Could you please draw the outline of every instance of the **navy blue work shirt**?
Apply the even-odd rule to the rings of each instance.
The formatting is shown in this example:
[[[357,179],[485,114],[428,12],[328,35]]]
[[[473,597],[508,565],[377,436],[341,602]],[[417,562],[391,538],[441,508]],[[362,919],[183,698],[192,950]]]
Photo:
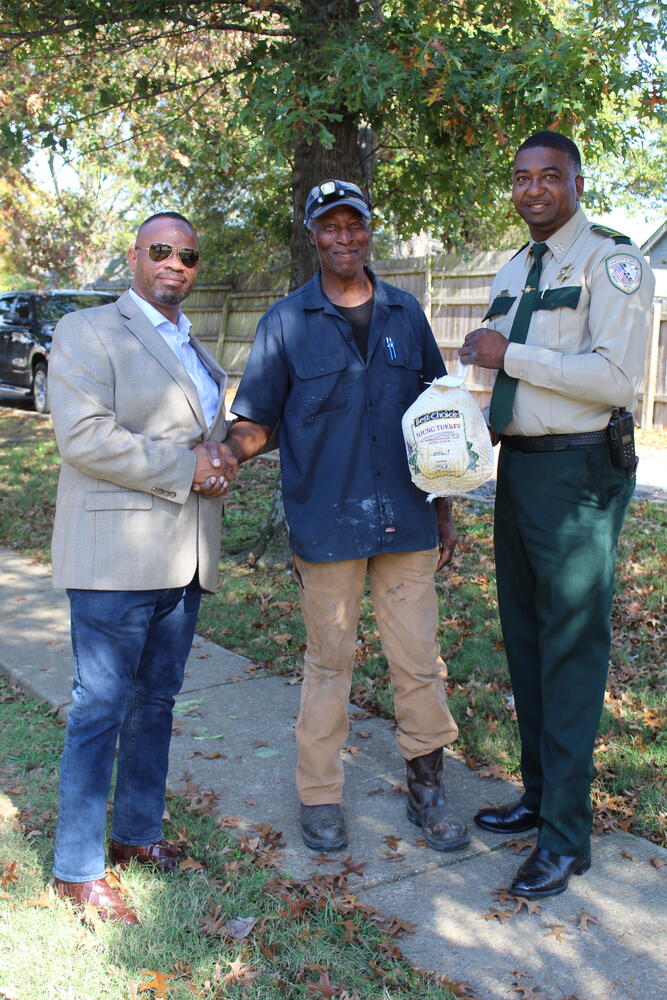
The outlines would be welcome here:
[[[401,422],[403,414],[429,382],[447,371],[424,312],[414,296],[380,280],[367,270],[375,295],[366,360],[361,357],[350,327],[321,289],[319,270],[308,283],[273,305],[260,320],[249,359],[231,410],[237,415],[271,427],[279,423],[283,495],[292,548],[304,560],[316,562],[363,558],[387,552],[417,551],[434,547],[439,543],[435,505],[426,503],[426,494],[413,485],[409,474]]]

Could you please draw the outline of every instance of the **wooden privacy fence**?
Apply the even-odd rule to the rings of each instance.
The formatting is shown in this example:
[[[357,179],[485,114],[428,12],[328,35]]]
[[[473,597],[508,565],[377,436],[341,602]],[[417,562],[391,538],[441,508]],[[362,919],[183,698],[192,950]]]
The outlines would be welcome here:
[[[480,252],[464,259],[451,254],[372,262],[373,269],[380,277],[412,293],[422,305],[434,331],[437,342],[450,371],[455,371],[458,361],[457,352],[467,332],[479,326],[486,311],[491,282],[498,269],[511,255],[512,251]],[[232,389],[237,385],[248,358],[258,321],[271,304],[287,292],[286,272],[281,273],[246,275],[229,284],[201,285],[194,290],[187,301],[186,310],[193,323],[195,334],[211,349],[227,372]],[[644,375],[634,419],[645,429],[667,426],[667,299],[655,299],[651,319],[651,331]],[[481,407],[488,403],[495,373],[473,366],[466,383]]]

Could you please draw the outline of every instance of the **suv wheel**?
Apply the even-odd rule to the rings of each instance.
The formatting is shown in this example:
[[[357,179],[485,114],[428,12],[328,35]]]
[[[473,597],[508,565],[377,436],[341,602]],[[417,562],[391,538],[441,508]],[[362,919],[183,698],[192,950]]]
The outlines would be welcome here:
[[[48,397],[47,378],[47,365],[41,361],[35,366],[32,384],[33,403],[36,411],[42,413],[50,413]]]

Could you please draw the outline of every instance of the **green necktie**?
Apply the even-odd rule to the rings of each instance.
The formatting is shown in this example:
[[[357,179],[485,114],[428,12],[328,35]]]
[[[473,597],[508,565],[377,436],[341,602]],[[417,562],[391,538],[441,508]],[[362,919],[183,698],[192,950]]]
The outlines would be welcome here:
[[[534,260],[526,281],[526,286],[516,312],[509,337],[509,342],[525,343],[533,312],[537,301],[542,262],[542,257],[548,248],[546,243],[533,243],[531,250]],[[489,418],[492,429],[499,435],[512,418],[514,397],[518,380],[508,375],[500,369],[495,382],[490,403]]]

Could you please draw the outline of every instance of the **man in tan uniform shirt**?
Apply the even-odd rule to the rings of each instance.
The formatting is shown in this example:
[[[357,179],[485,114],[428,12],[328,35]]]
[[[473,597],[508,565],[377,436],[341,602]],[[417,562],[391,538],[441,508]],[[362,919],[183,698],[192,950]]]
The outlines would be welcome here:
[[[589,222],[578,204],[584,186],[578,147],[564,136],[548,131],[535,133],[520,146],[514,162],[512,193],[515,207],[528,226],[531,239],[500,271],[493,282],[486,326],[469,333],[460,352],[462,362],[499,370],[488,416],[493,438],[501,441],[494,528],[499,608],[521,736],[524,794],[517,803],[479,811],[474,820],[483,828],[506,834],[538,827],[537,847],[519,869],[511,888],[514,893],[533,898],[563,893],[572,874],[583,874],[590,866],[592,748],[603,702],[610,646],[610,612],[617,542],[634,484],[635,463],[630,439],[625,454],[612,455],[609,424],[616,408],[631,408],[642,377],[654,278],[638,247],[623,235]]]

